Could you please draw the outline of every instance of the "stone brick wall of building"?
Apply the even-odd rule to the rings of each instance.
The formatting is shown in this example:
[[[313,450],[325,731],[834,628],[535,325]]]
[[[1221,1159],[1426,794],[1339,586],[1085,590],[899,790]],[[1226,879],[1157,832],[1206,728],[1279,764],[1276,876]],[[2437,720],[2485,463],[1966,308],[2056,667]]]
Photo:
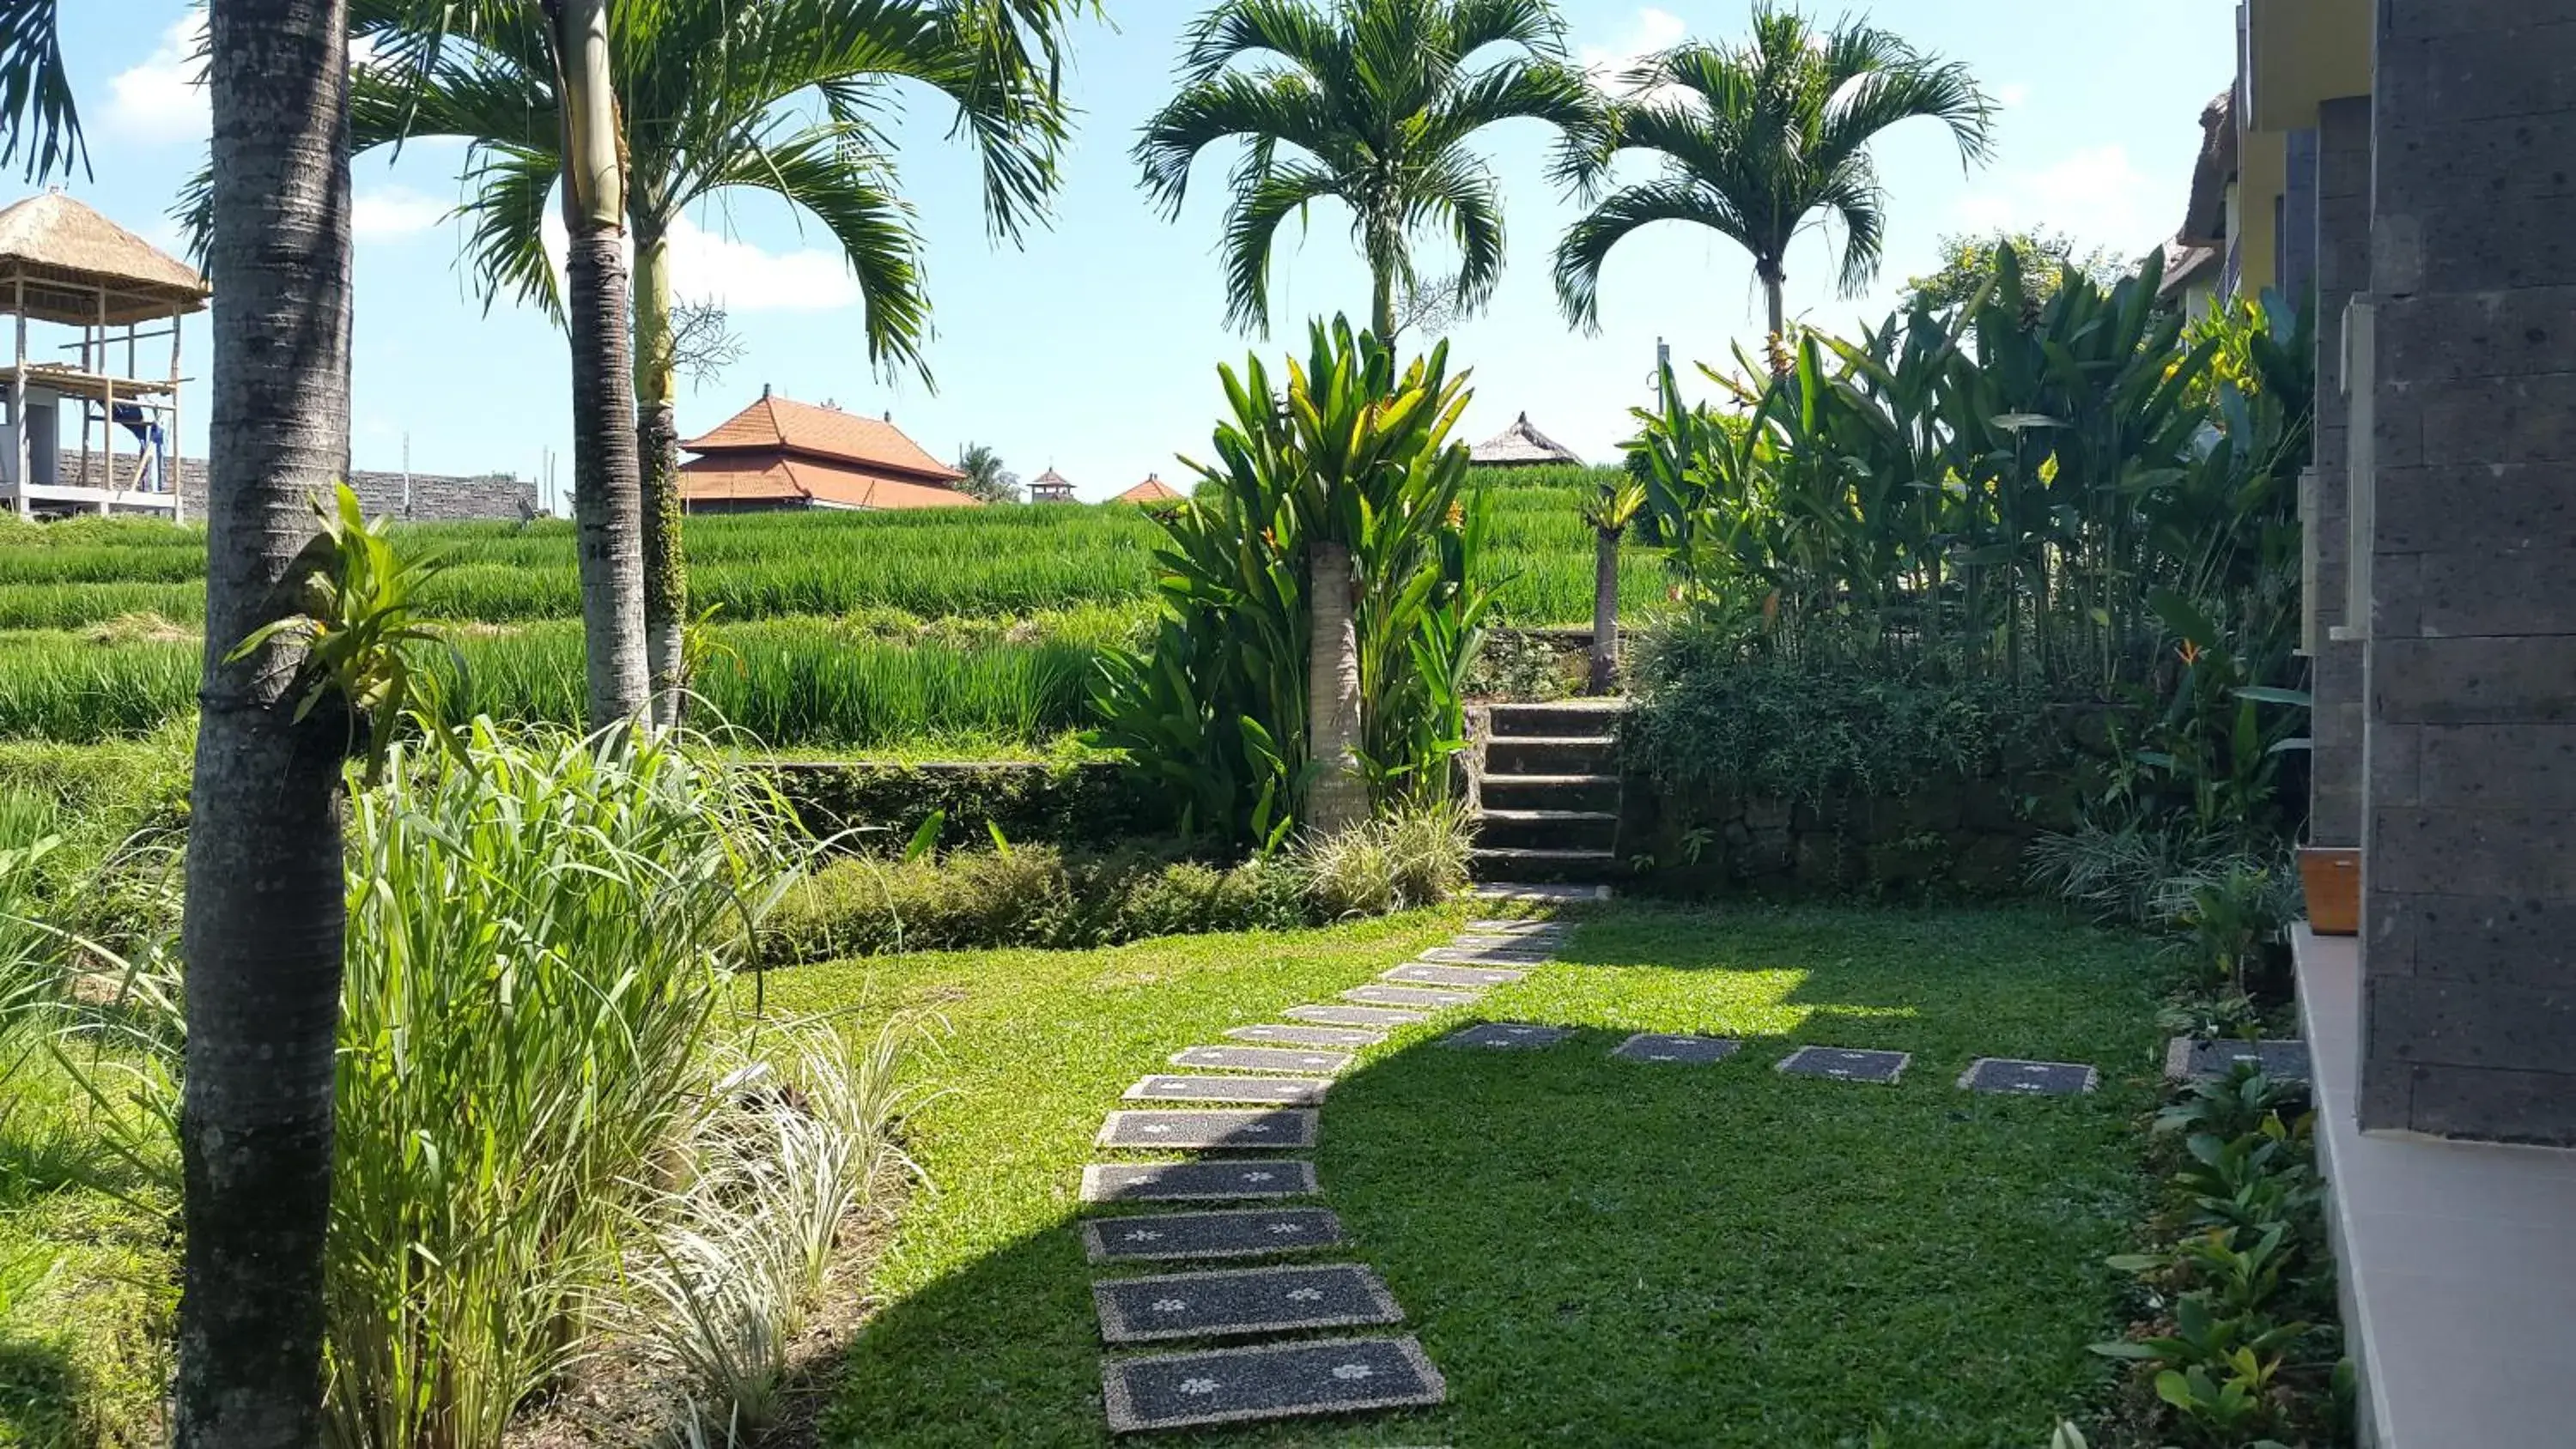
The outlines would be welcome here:
[[[463,476],[416,473],[410,474],[409,507],[405,508],[405,476],[398,471],[354,470],[350,480],[369,515],[408,521],[459,521],[483,519],[518,519],[535,514],[539,502],[535,483],[504,474]],[[178,465],[184,513],[191,520],[203,519],[205,475],[202,459],[183,459]],[[104,473],[103,460],[91,455],[84,478],[81,457],[75,455],[62,460],[65,480],[96,484]],[[120,474],[130,472],[134,460],[130,454],[119,456]]]
[[[2377,307],[2376,468],[2366,735],[2363,1118],[2364,1127],[2576,1145],[2576,181],[2576,13],[2562,0],[2382,0],[2376,49],[2372,287]]]
[[[2315,437],[2305,539],[2315,558],[2309,577],[2313,595],[2312,688],[2315,699],[2309,833],[2312,845],[2350,847],[2361,844],[2363,716],[2362,643],[2332,637],[2346,623],[2350,568],[2349,400],[2345,397],[2343,326],[2347,303],[2369,287],[2371,167],[2370,100],[2355,97],[2325,102],[2319,109],[2314,246],[2317,342]]]

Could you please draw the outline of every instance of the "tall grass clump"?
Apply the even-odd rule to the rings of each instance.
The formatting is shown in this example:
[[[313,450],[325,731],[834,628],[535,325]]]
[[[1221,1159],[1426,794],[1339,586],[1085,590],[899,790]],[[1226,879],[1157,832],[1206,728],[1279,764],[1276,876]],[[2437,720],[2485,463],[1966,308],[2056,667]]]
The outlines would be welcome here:
[[[783,809],[732,773],[700,763],[670,743],[622,734],[505,733],[477,724],[465,769],[397,749],[381,786],[354,800],[348,950],[337,1089],[338,1151],[329,1252],[327,1409],[335,1443],[347,1449],[471,1449],[496,1445],[520,1402],[562,1374],[593,1339],[598,1294],[620,1271],[621,1249],[664,1192],[654,1181],[719,1106],[713,1075],[726,972],[788,870]]]
[[[1436,800],[1408,806],[1335,834],[1303,841],[1297,861],[1306,878],[1308,895],[1321,919],[1330,921],[1440,904],[1465,886],[1468,879],[1473,829],[1462,807],[1451,801]]]

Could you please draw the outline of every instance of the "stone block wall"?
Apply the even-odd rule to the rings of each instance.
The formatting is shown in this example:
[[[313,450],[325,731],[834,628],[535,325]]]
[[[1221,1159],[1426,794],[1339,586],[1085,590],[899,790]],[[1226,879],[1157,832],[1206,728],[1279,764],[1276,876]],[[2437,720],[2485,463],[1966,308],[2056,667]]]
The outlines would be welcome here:
[[[1648,777],[1631,777],[1624,784],[1616,853],[1623,862],[1647,866],[1638,885],[1657,893],[1703,896],[1739,891],[1814,894],[2005,896],[2023,893],[2028,849],[2041,832],[2073,829],[2082,793],[2070,772],[2033,770],[1927,780],[1902,796],[1833,798],[1815,804],[1721,790],[1675,789]]]
[[[417,473],[410,475],[408,508],[404,475],[400,471],[354,470],[349,480],[370,517],[387,516],[403,521],[456,521],[530,518],[538,513],[537,485],[508,474],[448,475]],[[183,512],[190,521],[202,521],[205,499],[205,462],[194,458],[177,460]],[[64,459],[65,480],[96,487],[103,480],[104,460],[92,454],[84,471],[82,459],[76,454]],[[121,472],[131,472],[132,454],[120,455]]]
[[[2353,847],[2361,843],[2363,748],[2362,643],[2335,639],[2334,633],[2349,623],[2346,604],[2351,581],[2349,403],[2345,393],[2343,329],[2347,304],[2369,288],[2371,151],[2369,98],[2331,100],[2320,107],[2317,137],[2315,221],[2316,418],[2303,541],[2313,555],[2308,577],[2312,594],[2311,681],[2313,697],[2309,841],[2318,846]]]
[[[2576,5],[2564,0],[2383,0],[2378,19],[2370,285],[2377,306],[2375,520],[2366,670],[2363,1126],[2576,1145]]]

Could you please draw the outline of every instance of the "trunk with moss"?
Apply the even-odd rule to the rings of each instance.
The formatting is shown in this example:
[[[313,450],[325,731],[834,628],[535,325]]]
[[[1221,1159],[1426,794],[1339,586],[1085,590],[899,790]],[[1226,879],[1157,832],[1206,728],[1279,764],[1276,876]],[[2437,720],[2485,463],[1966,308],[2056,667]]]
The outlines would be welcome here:
[[[1358,771],[1357,749],[1360,738],[1361,686],[1354,609],[1354,579],[1349,545],[1317,540],[1310,549],[1308,589],[1310,632],[1308,671],[1308,750],[1314,773],[1307,792],[1305,824],[1318,833],[1338,833],[1366,820],[1369,807],[1365,784]]]
[[[1608,695],[1615,691],[1619,652],[1618,598],[1619,592],[1619,550],[1622,530],[1599,527],[1596,531],[1596,571],[1589,690],[1593,695]]]
[[[683,713],[686,689],[684,639],[688,611],[686,562],[683,538],[684,501],[679,480],[679,450],[675,414],[676,360],[669,245],[659,224],[639,221],[635,229],[634,343],[636,358],[637,445],[641,478],[641,531],[644,632],[656,723],[677,725]]]
[[[323,1441],[324,1260],[334,1155],[334,1072],[345,924],[341,792],[349,718],[329,707],[297,719],[299,645],[276,639],[237,663],[225,658],[242,638],[298,610],[300,579],[326,557],[311,506],[348,468],[352,230],[345,0],[214,0],[208,20],[207,71],[212,116],[213,340],[204,657],[187,845],[183,938],[186,1056],[181,1120],[183,1263],[170,1434],[179,1449],[306,1449]]]
[[[624,250],[626,181],[611,67],[607,0],[559,0],[552,10],[562,82],[564,209],[570,243],[566,274],[573,389],[575,472],[574,501],[588,671],[588,714],[595,729],[639,716],[650,702],[644,634],[642,527],[629,313],[629,282]]]

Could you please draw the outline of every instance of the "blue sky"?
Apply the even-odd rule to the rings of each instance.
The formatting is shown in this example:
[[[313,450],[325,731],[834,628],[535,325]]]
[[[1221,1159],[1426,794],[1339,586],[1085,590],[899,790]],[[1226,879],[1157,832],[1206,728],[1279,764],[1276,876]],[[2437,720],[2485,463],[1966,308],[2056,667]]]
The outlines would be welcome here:
[[[1024,478],[1054,465],[1088,497],[1105,497],[1205,447],[1219,405],[1216,363],[1301,346],[1306,316],[1367,309],[1368,284],[1338,213],[1282,237],[1269,341],[1225,329],[1217,241],[1227,158],[1204,159],[1182,218],[1169,223],[1147,205],[1127,151],[1140,124],[1162,99],[1193,0],[1110,0],[1111,20],[1076,32],[1068,85],[1083,114],[1052,224],[1015,250],[986,242],[970,153],[947,137],[945,108],[915,95],[899,135],[904,191],[918,207],[937,335],[927,352],[938,386],[874,373],[859,342],[858,294],[821,229],[766,197],[743,196],[701,212],[678,249],[679,290],[725,301],[747,353],[721,380],[681,395],[683,436],[711,427],[770,384],[788,396],[884,413],[943,458],[970,439],[993,445]],[[1790,312],[1831,328],[1883,313],[1905,276],[1931,268],[1944,232],[2042,224],[2126,253],[2144,252],[2179,222],[2203,104],[2232,74],[2234,0],[1881,0],[1870,15],[1925,47],[1968,62],[2002,106],[1997,160],[1965,176],[1943,131],[1927,122],[1890,133],[1876,154],[1891,197],[1887,259],[1878,285],[1857,300],[1835,296],[1823,245],[1811,239],[1790,257]],[[397,164],[359,163],[353,455],[359,467],[416,469],[535,475],[548,449],[569,480],[568,378],[561,337],[543,317],[501,304],[487,315],[456,264],[460,148],[415,146]],[[1501,429],[1519,412],[1587,456],[1610,459],[1648,390],[1658,336],[1682,359],[1724,360],[1734,341],[1758,339],[1760,303],[1744,254],[1714,235],[1668,223],[1628,239],[1607,266],[1598,334],[1570,331],[1548,285],[1548,253],[1577,208],[1545,184],[1545,130],[1525,123],[1489,131],[1479,145],[1503,180],[1509,241],[1506,271],[1493,306],[1452,333],[1452,363],[1473,368],[1476,394],[1463,426],[1471,441]],[[66,36],[98,173],[68,188],[133,230],[175,246],[166,208],[205,144],[203,95],[188,84],[189,6],[182,0],[79,0]],[[1731,37],[1746,26],[1744,0],[1562,0],[1576,53],[1602,66],[1689,35]],[[202,452],[205,388],[198,386],[186,448]],[[188,366],[203,378],[203,327]]]

